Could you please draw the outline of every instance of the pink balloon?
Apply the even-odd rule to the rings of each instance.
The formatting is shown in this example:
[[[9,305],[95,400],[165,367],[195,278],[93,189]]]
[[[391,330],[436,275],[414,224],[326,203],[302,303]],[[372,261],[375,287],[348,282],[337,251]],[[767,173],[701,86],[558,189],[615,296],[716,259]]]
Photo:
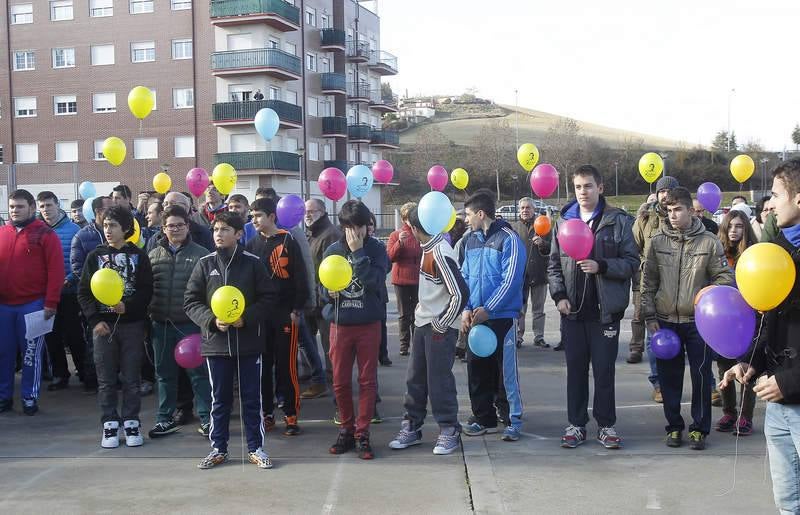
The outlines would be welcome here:
[[[438,191],[443,191],[448,182],[449,178],[447,170],[442,165],[435,165],[429,169],[427,176],[428,182],[432,189]]]
[[[189,190],[194,196],[198,197],[204,193],[209,184],[209,176],[206,170],[202,168],[193,168],[186,174],[186,183]]]
[[[558,187],[559,182],[558,173],[555,167],[550,164],[543,163],[537,166],[531,175],[530,180],[532,191],[541,198],[548,198]]]
[[[579,219],[570,219],[560,224],[557,235],[558,243],[566,254],[577,261],[587,259],[591,254],[594,242],[594,236],[588,225]]]
[[[393,167],[389,161],[383,160],[379,160],[373,165],[372,169],[374,180],[380,183],[386,183],[390,182],[393,176]]]
[[[191,369],[199,367],[203,364],[203,359],[201,355],[201,350],[202,338],[200,334],[192,334],[185,337],[178,342],[174,350],[174,356],[177,364],[185,369]]]
[[[347,190],[347,184],[345,176],[343,172],[337,168],[330,167],[323,170],[318,179],[318,185],[323,194],[328,198],[334,201],[340,200],[345,194]]]

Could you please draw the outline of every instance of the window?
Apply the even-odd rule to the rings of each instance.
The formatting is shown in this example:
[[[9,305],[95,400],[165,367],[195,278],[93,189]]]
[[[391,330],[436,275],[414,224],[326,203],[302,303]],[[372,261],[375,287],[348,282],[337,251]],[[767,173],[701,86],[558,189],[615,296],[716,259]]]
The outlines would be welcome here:
[[[77,113],[77,103],[75,95],[54,96],[54,115],[69,115]]]
[[[29,4],[22,4],[12,5],[10,10],[11,14],[11,24],[27,24],[33,22],[33,9],[32,4],[28,3]]]
[[[157,101],[156,90],[153,88],[149,88],[153,96],[153,100],[154,102],[153,106],[153,110],[156,110],[157,108]]]
[[[310,116],[318,116],[318,100],[313,97],[307,97],[307,114]]]
[[[332,148],[330,144],[324,144],[323,147],[323,160],[327,161],[332,159]]]
[[[50,2],[50,17],[51,21],[73,20],[73,4],[72,0],[55,0]]]
[[[375,115],[370,115],[370,125],[375,128],[379,128],[380,124],[379,117]]]
[[[70,141],[68,142],[55,142],[55,162],[78,162],[78,141]]]
[[[24,117],[33,117],[37,116],[37,97],[16,97],[14,100],[15,117],[19,118]]]
[[[192,59],[192,39],[177,39],[172,41],[172,59]]]
[[[131,60],[133,63],[150,62],[155,61],[155,45],[154,41],[131,43]]]
[[[285,42],[284,45],[284,51],[292,55],[297,55],[297,45],[289,42]]]
[[[171,10],[187,10],[192,8],[192,0],[171,0]]]
[[[280,47],[280,41],[277,39],[273,37],[269,37],[267,44],[267,48],[279,49]]]
[[[31,50],[27,50],[25,51],[18,51],[14,53],[14,71],[35,70],[35,52]]]
[[[270,85],[269,90],[269,99],[272,100],[280,100],[280,89],[276,87]]]
[[[297,105],[297,92],[288,90],[284,92],[284,101],[294,105]]]
[[[113,16],[113,0],[90,0],[90,17],[102,17]]]
[[[330,28],[330,18],[327,14],[324,14],[320,15],[320,28],[324,29],[329,28]]]
[[[97,93],[93,94],[93,112],[97,113],[112,112],[116,112],[116,96],[114,92],[108,93]]]
[[[173,107],[176,109],[190,108],[194,107],[194,101],[193,88],[177,88],[173,90]]]
[[[75,67],[75,48],[56,48],[52,50],[53,68],[68,68]]]
[[[332,107],[330,101],[319,101],[318,106],[318,115],[321,117],[327,117],[332,116]]]
[[[317,71],[316,56],[312,53],[307,53],[306,58],[306,66],[309,71],[315,72]]]
[[[330,68],[330,60],[327,58],[320,58],[319,61],[319,72],[322,73],[327,73],[331,71]]]
[[[102,161],[106,160],[106,159],[102,151],[104,140],[94,140],[94,154],[93,159],[97,161]]]
[[[288,152],[296,152],[298,148],[298,139],[296,138],[286,138],[286,146],[285,150]],[[275,148],[281,148],[276,146]]]
[[[106,45],[91,45],[91,65],[112,65],[115,63],[114,52],[114,44],[110,44]]]
[[[241,152],[254,151],[258,149],[260,137],[255,133],[241,133],[237,134],[231,134],[230,139],[230,144],[231,152]],[[273,149],[274,147],[274,142],[276,138],[273,138]]]
[[[27,144],[16,144],[15,149],[17,163],[38,163],[38,143],[31,143]]]
[[[1,165],[4,161],[4,158],[3,147],[4,146],[0,145],[0,163]]]
[[[319,159],[319,146],[317,142],[309,142],[308,155],[309,153],[309,160],[316,161],[320,160]]]
[[[179,136],[174,139],[175,158],[180,158],[195,157],[195,142],[194,136]]]
[[[307,6],[306,11],[306,24],[312,26],[316,26],[316,9]]]
[[[154,11],[154,4],[153,0],[129,0],[129,11],[131,14],[150,13]]]
[[[134,140],[134,159],[154,159],[158,158],[158,143],[156,138],[138,138]]]

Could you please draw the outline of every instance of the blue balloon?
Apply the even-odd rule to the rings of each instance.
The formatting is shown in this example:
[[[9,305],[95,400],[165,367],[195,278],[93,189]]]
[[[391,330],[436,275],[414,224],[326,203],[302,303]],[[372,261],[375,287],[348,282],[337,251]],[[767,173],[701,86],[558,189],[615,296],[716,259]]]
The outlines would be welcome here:
[[[497,345],[497,339],[495,334],[487,325],[476,325],[471,328],[468,337],[468,344],[473,354],[480,357],[487,357],[491,355],[495,352]]]
[[[88,199],[88,198],[96,196],[96,190],[95,186],[91,181],[85,181],[80,184],[78,189],[80,197],[84,199]]]
[[[276,134],[279,128],[280,120],[277,114],[273,109],[267,108],[261,108],[256,114],[254,121],[255,127],[258,132],[266,141],[270,141]]]
[[[95,216],[92,207],[92,203],[95,197],[93,195],[92,197],[86,198],[83,205],[82,210],[84,218],[89,222],[94,222]]]
[[[444,193],[437,191],[431,191],[423,196],[418,205],[418,215],[421,223],[426,232],[430,235],[435,235],[441,233],[448,225],[452,214],[453,208],[449,199]]]
[[[673,331],[666,328],[664,328],[657,331],[652,335],[651,344],[651,349],[658,359],[671,360],[677,356],[681,349],[681,344],[679,336]]]
[[[358,198],[362,198],[368,193],[372,186],[374,178],[371,169],[364,165],[357,165],[350,168],[346,175],[347,187],[351,195]]]

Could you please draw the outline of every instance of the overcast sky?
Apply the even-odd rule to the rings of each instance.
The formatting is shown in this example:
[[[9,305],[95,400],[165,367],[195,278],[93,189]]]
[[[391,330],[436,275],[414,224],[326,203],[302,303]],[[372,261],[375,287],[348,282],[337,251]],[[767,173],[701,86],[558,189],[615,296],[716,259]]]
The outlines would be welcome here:
[[[791,131],[800,118],[798,106],[800,61],[800,2],[793,0],[676,0],[662,1],[614,0],[524,0],[379,0],[382,48],[399,56],[399,75],[389,79],[397,94],[458,94],[470,87],[477,88],[479,96],[514,105],[516,88],[519,92],[519,105],[609,126],[673,138],[691,144],[709,144],[716,132],[727,127],[729,95],[731,106],[731,125],[740,144],[754,139],[773,151],[792,147]]]

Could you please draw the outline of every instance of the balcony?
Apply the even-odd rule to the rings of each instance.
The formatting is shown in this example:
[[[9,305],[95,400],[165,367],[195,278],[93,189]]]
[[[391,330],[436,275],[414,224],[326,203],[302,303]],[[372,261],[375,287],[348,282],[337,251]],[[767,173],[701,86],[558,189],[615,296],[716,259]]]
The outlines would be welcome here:
[[[397,103],[398,104],[397,98],[385,98],[383,95],[381,90],[372,90],[370,93],[369,107],[383,113],[398,113]]]
[[[283,32],[295,31],[300,29],[300,9],[282,0],[210,0],[210,16],[213,24],[219,26],[229,26],[262,21],[273,28]]]
[[[264,169],[273,171],[292,172],[300,172],[300,156],[294,153],[278,151],[251,151],[249,152],[240,152],[220,153],[214,154],[214,165],[224,162],[229,164],[238,170],[257,170]]]
[[[326,160],[322,162],[324,168],[332,168],[330,167],[336,168],[345,173],[349,170],[348,163],[346,160]]]
[[[399,149],[399,133],[395,131],[379,129],[372,131],[372,138],[371,136],[370,146],[389,149]]]
[[[347,92],[346,76],[341,73],[320,73],[321,89],[323,94],[329,95],[334,94],[345,95]]]
[[[365,63],[369,61],[369,53],[370,55],[369,43],[365,41],[360,41],[348,40],[346,43],[346,54],[348,62],[357,63]]]
[[[397,57],[387,52],[381,51],[371,51],[371,54],[368,66],[370,70],[379,75],[385,76],[390,75],[398,75]]]
[[[287,102],[276,100],[261,100],[259,101],[225,102],[213,104],[213,120],[216,126],[239,125],[252,124],[256,113],[263,108],[271,108],[278,114],[280,121],[280,128],[287,129],[298,129],[302,127],[302,107]]]
[[[369,85],[365,83],[347,83],[347,94],[349,102],[360,103],[366,103],[370,101],[370,94]]]
[[[371,143],[372,139],[372,127],[367,124],[348,125],[348,137],[349,143]]]
[[[302,63],[299,57],[275,48],[259,48],[255,49],[225,51],[212,53],[212,72],[215,76],[238,75],[244,74],[263,73],[280,80],[300,80],[302,72]]]
[[[322,117],[322,136],[324,137],[347,138],[349,133],[346,117],[334,116],[330,117]]]
[[[331,51],[345,51],[346,47],[346,35],[344,31],[339,29],[327,28],[320,31],[321,40],[320,47],[322,50]]]

